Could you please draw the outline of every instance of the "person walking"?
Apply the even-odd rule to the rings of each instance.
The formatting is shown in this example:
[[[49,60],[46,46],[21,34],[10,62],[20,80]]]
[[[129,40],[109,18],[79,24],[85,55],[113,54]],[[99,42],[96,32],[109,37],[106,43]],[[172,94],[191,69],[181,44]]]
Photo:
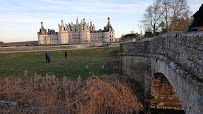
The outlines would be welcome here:
[[[50,63],[50,57],[51,59],[50,53],[47,53],[48,63]]]
[[[46,63],[48,63],[48,53],[45,54]]]
[[[65,51],[65,58],[67,61],[67,51]]]

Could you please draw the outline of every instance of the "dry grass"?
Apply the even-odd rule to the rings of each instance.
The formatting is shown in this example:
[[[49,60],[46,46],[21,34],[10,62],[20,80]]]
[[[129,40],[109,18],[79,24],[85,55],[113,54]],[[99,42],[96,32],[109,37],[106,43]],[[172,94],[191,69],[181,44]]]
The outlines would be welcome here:
[[[33,78],[23,77],[20,78],[14,77],[1,78],[0,83],[0,100],[12,101],[16,101],[18,105],[11,105],[7,103],[0,103],[0,107],[1,109],[0,113],[85,113],[83,114],[90,113],[133,113],[143,109],[142,104],[138,101],[136,97],[128,87],[126,84],[119,83],[118,76],[119,75],[103,76],[99,78],[93,75],[93,76],[84,81],[81,80],[80,77],[76,80],[70,80],[65,77],[61,79],[56,78],[55,76],[51,76],[47,75],[44,77],[40,76],[36,74]],[[25,74],[26,77],[26,71]]]

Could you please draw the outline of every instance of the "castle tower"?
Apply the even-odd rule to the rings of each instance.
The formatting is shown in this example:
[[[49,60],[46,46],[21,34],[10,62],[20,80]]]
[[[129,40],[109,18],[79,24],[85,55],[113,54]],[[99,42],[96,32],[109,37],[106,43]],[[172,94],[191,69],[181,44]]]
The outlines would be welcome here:
[[[104,41],[107,42],[114,42],[115,40],[115,33],[112,26],[111,27],[110,21],[110,17],[106,18],[108,19],[108,23],[104,28],[105,33],[104,34]]]
[[[65,31],[64,28],[64,24],[62,19],[61,22],[61,27],[60,24],[58,25],[59,29],[58,37],[60,45],[61,44],[65,44],[69,43],[69,36],[68,31]],[[66,24],[65,26],[67,26]],[[67,29],[67,28],[66,27],[66,29]]]
[[[39,32],[37,33],[38,35],[38,44],[45,44],[45,40],[46,30],[44,29],[43,22],[41,22],[41,28]]]

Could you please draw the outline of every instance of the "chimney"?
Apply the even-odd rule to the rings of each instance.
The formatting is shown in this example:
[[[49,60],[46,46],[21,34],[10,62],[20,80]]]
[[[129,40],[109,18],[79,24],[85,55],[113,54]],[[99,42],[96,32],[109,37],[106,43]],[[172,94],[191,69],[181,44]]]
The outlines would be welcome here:
[[[64,27],[63,20],[61,20],[61,31],[64,31]]]
[[[78,22],[78,18],[77,16],[76,23],[76,24],[80,24]]]
[[[41,28],[45,28],[43,26],[43,22],[41,22]]]
[[[93,23],[93,31],[95,31],[95,25]]]
[[[110,17],[108,17],[108,25],[110,25]]]

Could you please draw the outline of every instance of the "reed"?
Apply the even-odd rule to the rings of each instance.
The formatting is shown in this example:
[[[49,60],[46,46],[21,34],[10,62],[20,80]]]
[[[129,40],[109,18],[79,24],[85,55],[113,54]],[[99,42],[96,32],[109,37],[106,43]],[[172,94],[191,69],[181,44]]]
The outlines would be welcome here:
[[[128,84],[123,84],[118,80],[117,75],[104,76],[100,78],[94,75],[90,77],[86,80],[82,80],[79,76],[77,80],[70,80],[66,77],[59,79],[55,77],[57,76],[51,75],[51,76],[47,74],[45,77],[40,76],[35,73],[34,77],[30,78],[31,77],[23,77],[19,78],[17,77],[13,77],[1,78],[0,95],[1,100],[8,101],[14,101],[18,103],[16,105],[12,105],[8,103],[0,103],[0,107],[1,109],[0,113],[23,113],[21,112],[28,113],[77,113],[81,114],[92,113],[131,113],[138,112],[143,109],[142,104],[138,101],[137,97],[133,94],[131,90],[127,85]],[[103,78],[107,76],[109,78]]]

